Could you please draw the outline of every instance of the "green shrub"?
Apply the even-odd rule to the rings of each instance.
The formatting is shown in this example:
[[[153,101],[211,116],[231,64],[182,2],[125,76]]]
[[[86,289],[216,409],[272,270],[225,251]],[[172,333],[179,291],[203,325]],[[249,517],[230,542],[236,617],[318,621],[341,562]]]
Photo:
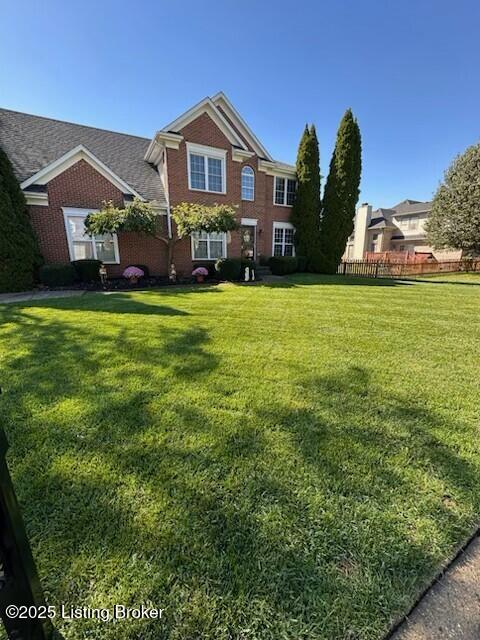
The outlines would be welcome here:
[[[298,270],[298,261],[296,257],[287,257],[275,256],[270,258],[269,265],[271,270],[274,275],[285,275],[293,273]]]
[[[269,264],[270,256],[266,255],[260,255],[259,258],[259,262],[260,266],[268,266]]]
[[[78,260],[72,261],[72,265],[73,265],[76,271],[78,279],[82,282],[86,283],[100,280],[99,269],[102,263],[101,261],[93,259],[82,259]]]
[[[230,281],[239,280],[242,272],[242,264],[240,259],[231,258],[219,259],[215,265],[215,268],[219,278],[222,280],[226,280]]]
[[[76,271],[72,264],[66,263],[68,264],[47,264],[40,267],[39,274],[39,278],[41,283],[49,287],[53,287],[70,286],[76,281]]]
[[[20,291],[31,289],[38,274],[38,269],[43,262],[31,224],[25,197],[14,174],[12,166],[5,152],[0,148],[0,292]]]
[[[149,268],[145,265],[139,264],[131,264],[126,268],[131,267],[135,267],[142,270],[144,272],[144,276],[145,278],[149,278],[150,276]]]
[[[303,273],[307,272],[307,267],[308,261],[306,256],[296,256],[297,262],[297,271]]]

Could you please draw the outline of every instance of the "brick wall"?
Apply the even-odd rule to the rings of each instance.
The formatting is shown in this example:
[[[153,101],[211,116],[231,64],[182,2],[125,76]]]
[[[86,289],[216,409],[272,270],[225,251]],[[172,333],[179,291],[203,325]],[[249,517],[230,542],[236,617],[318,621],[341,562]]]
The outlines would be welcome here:
[[[288,221],[292,208],[273,205],[273,177],[258,169],[258,159],[256,155],[243,164],[232,159],[232,145],[207,114],[202,114],[180,132],[184,138],[178,150],[167,148],[170,206],[183,202],[198,202],[206,204],[223,203],[236,206],[238,222],[242,217],[257,219],[257,257],[261,254],[267,256],[272,255],[272,230],[274,221]],[[69,254],[62,207],[100,208],[104,200],[111,200],[118,205],[123,205],[123,193],[84,160],[81,160],[48,183],[49,207],[31,206],[30,211],[33,226],[37,234],[43,255],[47,263],[69,262]],[[191,191],[188,187],[187,156],[186,141],[226,150],[226,194]],[[165,244],[159,240],[141,234],[119,234],[120,265],[107,265],[109,276],[119,276],[128,264],[146,264],[153,275],[165,275],[167,271],[166,259],[167,251]],[[193,267],[190,237],[176,244],[174,258],[178,274],[188,275]],[[253,202],[241,200],[241,170],[247,163],[255,171],[255,198]],[[238,257],[241,253],[240,233],[233,232],[226,253],[231,257]]]
[[[39,240],[41,251],[47,263],[65,263],[70,261],[62,207],[94,208],[101,208],[103,201],[112,200],[115,204],[123,206],[123,193],[84,160],[81,160],[53,179],[47,184],[49,206],[29,206],[33,227]],[[166,273],[166,249],[164,243],[154,238],[138,234],[118,234],[120,265],[106,265],[110,276],[119,276],[128,265],[134,263],[147,265],[152,274],[161,275]]]
[[[273,177],[258,169],[258,157],[254,156],[244,163],[237,162],[232,159],[232,145],[207,114],[202,114],[179,132],[184,138],[178,150],[167,148],[167,155],[170,201],[172,207],[181,202],[199,202],[207,204],[222,203],[238,206],[236,216],[239,221],[243,217],[257,219],[257,255],[262,254],[268,256],[272,255],[272,230],[274,221],[288,221],[292,208],[273,205]],[[187,154],[186,141],[227,150],[226,159],[226,194],[191,191],[188,187]],[[255,201],[241,201],[241,169],[247,164],[252,167],[255,173]],[[175,250],[175,262],[177,270],[187,273],[192,267],[190,238],[178,243]],[[227,256],[232,257],[239,257],[241,252],[240,234],[235,232],[231,234],[231,242],[227,248]]]

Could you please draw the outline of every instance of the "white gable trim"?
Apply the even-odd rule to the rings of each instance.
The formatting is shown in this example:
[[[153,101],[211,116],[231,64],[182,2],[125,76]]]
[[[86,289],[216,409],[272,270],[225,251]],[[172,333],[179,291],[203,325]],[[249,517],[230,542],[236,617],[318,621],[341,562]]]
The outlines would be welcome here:
[[[258,155],[272,161],[273,159],[266,149],[261,143],[233,105],[223,92],[219,92],[210,100],[217,106],[222,107],[228,117],[232,120],[244,137],[250,143],[252,147]]]
[[[295,180],[296,178],[296,167],[294,166],[279,162],[269,162],[260,160],[258,166],[259,170],[260,170],[271,176],[277,176],[286,177]]]
[[[162,132],[177,132],[204,113],[207,113],[218,127],[224,134],[231,144],[238,146],[247,151],[247,147],[233,128],[221,114],[209,97],[207,97],[166,126],[162,128]]]
[[[84,145],[79,145],[48,165],[26,180],[19,185],[24,189],[32,184],[38,184],[42,185],[46,184],[51,180],[82,159],[89,163],[95,169],[121,191],[124,193],[129,193],[143,200],[146,200],[92,153]]]

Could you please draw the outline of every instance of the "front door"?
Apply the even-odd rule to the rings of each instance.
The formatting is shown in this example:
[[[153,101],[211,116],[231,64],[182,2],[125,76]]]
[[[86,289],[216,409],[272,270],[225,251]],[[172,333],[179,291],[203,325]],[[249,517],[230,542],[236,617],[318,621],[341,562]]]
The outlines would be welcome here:
[[[241,234],[241,253],[242,257],[250,259],[255,260],[256,252],[256,227],[252,225],[242,225],[240,230]]]

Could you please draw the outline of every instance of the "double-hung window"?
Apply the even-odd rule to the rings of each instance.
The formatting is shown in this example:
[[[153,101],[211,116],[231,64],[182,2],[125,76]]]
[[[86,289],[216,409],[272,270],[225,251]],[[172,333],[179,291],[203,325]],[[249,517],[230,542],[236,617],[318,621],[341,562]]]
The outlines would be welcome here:
[[[213,232],[209,233],[202,231],[200,232],[192,233],[192,256],[194,260],[214,260],[226,257],[226,234]]]
[[[294,243],[294,229],[292,223],[287,223],[273,222],[273,256],[295,256]]]
[[[274,201],[275,205],[292,206],[295,200],[296,186],[296,180],[275,176],[274,181]]]
[[[85,231],[85,220],[87,216],[92,210],[87,209],[67,208],[63,208],[66,232],[70,256],[71,260],[88,259],[97,259],[107,264],[116,264],[120,263],[117,236],[111,234],[92,236],[87,235]]]
[[[217,193],[226,193],[226,151],[224,150],[187,143],[187,153],[189,188],[195,190],[207,191]]]

